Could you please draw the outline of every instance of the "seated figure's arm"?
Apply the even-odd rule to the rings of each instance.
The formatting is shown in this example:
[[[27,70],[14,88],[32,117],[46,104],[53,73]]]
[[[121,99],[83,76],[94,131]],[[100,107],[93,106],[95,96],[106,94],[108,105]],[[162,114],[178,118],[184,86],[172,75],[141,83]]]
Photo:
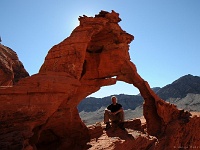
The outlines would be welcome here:
[[[107,108],[105,108],[105,112],[106,110],[108,113],[112,113],[110,112],[112,111]]]
[[[119,110],[113,113],[115,115],[120,112],[123,112],[123,108],[121,107]]]

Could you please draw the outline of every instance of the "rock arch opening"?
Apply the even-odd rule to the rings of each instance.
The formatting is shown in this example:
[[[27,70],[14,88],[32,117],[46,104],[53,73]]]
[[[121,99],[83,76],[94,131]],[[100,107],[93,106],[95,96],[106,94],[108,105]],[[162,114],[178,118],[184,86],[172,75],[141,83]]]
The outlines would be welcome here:
[[[104,111],[107,106],[111,104],[111,98],[112,96],[116,96],[118,100],[118,103],[122,104],[125,114],[125,120],[141,117],[143,115],[142,111],[143,111],[142,107],[143,103],[143,98],[139,95],[138,94],[138,90],[131,85],[120,81],[116,81],[118,82],[114,85],[101,87],[101,89],[82,100],[78,105],[78,109],[80,117],[85,124],[88,125],[94,124],[98,122],[103,122],[104,116]],[[136,93],[134,94],[126,94],[128,89],[132,92],[130,93]]]

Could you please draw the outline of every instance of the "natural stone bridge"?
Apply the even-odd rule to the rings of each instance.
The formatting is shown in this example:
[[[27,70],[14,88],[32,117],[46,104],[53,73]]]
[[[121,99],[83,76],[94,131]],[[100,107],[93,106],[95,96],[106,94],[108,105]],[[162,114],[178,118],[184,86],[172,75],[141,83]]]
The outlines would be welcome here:
[[[21,80],[15,85],[11,87],[2,87],[0,90],[0,149],[64,149],[71,148],[75,145],[83,146],[90,138],[88,129],[81,120],[78,113],[77,106],[85,97],[97,91],[103,86],[108,86],[116,83],[116,81],[123,81],[137,87],[144,99],[144,116],[147,122],[147,130],[149,134],[160,138],[168,129],[171,130],[170,123],[174,121],[180,129],[182,127],[178,123],[183,118],[189,121],[189,113],[179,110],[173,105],[167,103],[162,100],[152,91],[147,82],[140,77],[134,64],[130,61],[129,50],[129,44],[135,38],[122,30],[118,23],[120,21],[119,14],[113,11],[109,13],[102,10],[97,16],[91,17],[84,16],[79,18],[80,25],[74,29],[70,36],[57,45],[53,46],[49,51],[42,66],[37,74],[28,77]],[[170,133],[177,137],[181,142],[182,134]],[[167,144],[172,147],[169,140]]]

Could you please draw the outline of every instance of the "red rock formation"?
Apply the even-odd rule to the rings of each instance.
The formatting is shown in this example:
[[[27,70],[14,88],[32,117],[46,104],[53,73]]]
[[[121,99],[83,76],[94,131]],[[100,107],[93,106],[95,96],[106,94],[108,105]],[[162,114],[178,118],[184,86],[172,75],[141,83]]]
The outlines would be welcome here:
[[[130,121],[126,122],[125,121],[126,131],[122,130],[121,129],[112,127],[112,128],[106,131],[103,130],[103,125],[101,124],[94,125],[88,126],[91,137],[91,139],[88,143],[87,149],[92,150],[100,149],[113,150],[136,150],[149,149],[156,144],[154,143],[158,141],[157,140],[155,137],[149,136],[138,130],[137,131],[138,127],[136,125],[136,128],[129,126],[131,123],[134,127],[134,124],[138,124],[139,119],[138,119]]]
[[[194,129],[199,131],[198,118],[193,119],[189,118],[189,113],[179,110],[173,105],[167,103],[162,100],[152,91],[147,82],[140,77],[135,66],[130,60],[129,53],[129,43],[133,40],[133,36],[122,30],[118,23],[120,21],[119,14],[113,11],[110,13],[102,11],[94,17],[88,17],[84,16],[79,18],[80,24],[71,34],[68,38],[51,48],[38,74],[32,76],[21,80],[14,86],[0,89],[0,149],[7,149],[80,149],[87,148],[86,143],[90,140],[91,132],[81,120],[78,113],[77,106],[83,98],[100,89],[100,87],[114,84],[119,80],[132,84],[138,88],[145,101],[144,106],[144,116],[147,122],[147,132],[151,135],[156,136],[159,141],[158,143],[146,136],[136,138],[138,143],[125,146],[133,149],[139,146],[144,149],[146,147],[140,143],[147,142],[146,146],[151,148],[160,149],[167,145],[167,149],[175,148],[173,146],[179,146],[198,145],[199,136],[193,132],[189,133],[191,126],[195,126]],[[173,139],[175,135],[177,141],[169,143],[169,139]],[[118,148],[122,148],[123,144],[118,143]],[[98,131],[95,135],[101,136]],[[176,130],[172,133],[172,129]],[[182,137],[187,135],[187,138]]]
[[[10,86],[14,84],[20,80],[22,78],[29,76],[28,72],[25,70],[23,65],[19,60],[17,54],[11,49],[7,47],[0,44],[0,86]]]

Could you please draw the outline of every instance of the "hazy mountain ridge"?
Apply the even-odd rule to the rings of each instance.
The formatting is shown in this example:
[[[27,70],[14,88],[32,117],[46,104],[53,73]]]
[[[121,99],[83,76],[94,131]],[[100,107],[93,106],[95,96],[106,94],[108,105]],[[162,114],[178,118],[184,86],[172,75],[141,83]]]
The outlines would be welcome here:
[[[185,98],[188,93],[199,94],[200,94],[200,77],[198,76],[194,76],[189,74],[182,77],[181,77],[170,84],[167,85],[162,88],[158,87],[156,87],[152,88],[157,95],[163,99],[166,100],[170,98]],[[78,108],[79,112],[83,111],[88,112],[96,111],[102,107],[105,107],[109,105],[111,101],[110,98],[112,97],[110,96],[102,98],[89,97],[84,99],[78,106]],[[133,110],[137,107],[141,105],[143,102],[143,98],[139,95],[141,94],[135,95],[129,95],[121,94],[119,95],[114,95],[118,97],[118,102],[122,104],[122,105],[125,110],[129,109]]]
[[[182,98],[187,97],[185,96],[189,93],[198,94],[200,94],[200,77],[198,76],[194,76],[190,74],[189,74],[182,77],[181,77],[170,84],[167,85],[160,89],[157,93],[162,99],[167,100],[169,98]]]
[[[179,98],[171,98],[167,99],[167,101],[173,104],[177,105],[178,108],[183,109],[189,111],[195,112],[199,112],[200,110],[200,94],[196,94],[188,93],[187,96],[181,99]]]
[[[82,101],[81,102],[78,106],[78,108],[79,112],[83,111],[88,112],[96,111],[102,107],[107,107],[111,102],[111,96],[107,96],[109,97],[100,98],[96,98],[92,97],[87,98]],[[125,110],[130,109],[134,110],[137,106],[140,106],[143,102],[143,98],[141,96],[137,95],[131,95],[119,94],[121,95],[116,95],[119,103],[122,104],[122,105]]]

